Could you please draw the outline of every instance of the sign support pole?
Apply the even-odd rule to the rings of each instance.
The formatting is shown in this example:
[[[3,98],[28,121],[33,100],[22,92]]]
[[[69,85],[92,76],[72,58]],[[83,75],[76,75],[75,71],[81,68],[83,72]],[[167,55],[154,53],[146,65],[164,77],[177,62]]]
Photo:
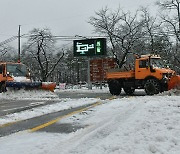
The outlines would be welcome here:
[[[87,71],[88,79],[88,89],[91,90],[92,88],[92,84],[90,78],[90,62],[91,58],[89,56],[88,58],[88,67]]]
[[[19,25],[18,36],[18,63],[20,63],[21,59],[20,54],[21,56],[20,49],[21,51],[20,46],[20,40],[21,38],[20,33],[21,29],[21,25]]]

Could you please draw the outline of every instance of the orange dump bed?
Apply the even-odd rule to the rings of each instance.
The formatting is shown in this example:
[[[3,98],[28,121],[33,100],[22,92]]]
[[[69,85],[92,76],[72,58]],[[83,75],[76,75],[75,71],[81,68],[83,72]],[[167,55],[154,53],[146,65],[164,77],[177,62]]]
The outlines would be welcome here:
[[[128,78],[134,78],[135,76],[135,72],[134,71],[122,72],[116,71],[118,72],[107,72],[106,75],[106,79],[115,79]]]

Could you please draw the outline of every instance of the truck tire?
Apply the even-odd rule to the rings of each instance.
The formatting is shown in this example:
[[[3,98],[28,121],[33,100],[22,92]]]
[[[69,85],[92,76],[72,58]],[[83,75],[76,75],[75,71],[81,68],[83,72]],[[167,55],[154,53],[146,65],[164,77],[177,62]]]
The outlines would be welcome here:
[[[117,80],[110,80],[108,83],[110,93],[113,95],[120,95],[121,91],[121,85],[119,81]]]
[[[161,90],[160,89],[160,85],[158,81],[159,80],[153,79],[148,79],[145,84],[144,87],[145,91],[147,95],[151,95],[158,94]]]
[[[6,84],[3,82],[1,82],[0,85],[0,93],[5,92],[6,92]]]
[[[136,88],[130,87],[126,88],[123,88],[124,92],[128,95],[132,95],[134,93],[135,89]]]

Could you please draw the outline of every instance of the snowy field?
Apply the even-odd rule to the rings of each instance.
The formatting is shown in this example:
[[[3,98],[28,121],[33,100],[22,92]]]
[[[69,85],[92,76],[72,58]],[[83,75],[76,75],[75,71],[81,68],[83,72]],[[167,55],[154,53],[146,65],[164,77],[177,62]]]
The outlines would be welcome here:
[[[72,124],[78,126],[83,126],[82,128],[70,133],[63,133],[33,132],[33,133],[28,130],[0,138],[0,154],[21,154],[19,153],[28,154],[67,154],[71,153],[74,154],[139,154],[150,154],[154,153],[159,154],[180,154],[180,94],[179,90],[175,90],[168,92],[166,92],[157,96],[136,96],[125,98],[120,98],[112,100],[101,100],[88,98],[84,98],[76,100],[71,99],[61,100],[59,103],[37,108],[32,111],[25,111],[4,117],[0,119],[1,124],[14,120],[27,119],[33,116],[37,116],[38,112],[53,112],[56,107],[60,109],[72,107],[75,105],[80,106],[80,105],[92,103],[98,101],[102,102],[102,104],[83,112],[70,117],[62,119],[58,124]],[[59,99],[52,93],[45,92],[45,96],[42,92],[39,96],[35,93],[34,99],[39,97],[40,100],[42,98],[47,99]],[[0,99],[5,99],[6,95],[0,94]],[[22,99],[26,99],[24,91]],[[17,94],[14,98],[18,99]],[[13,94],[5,94],[9,96]]]

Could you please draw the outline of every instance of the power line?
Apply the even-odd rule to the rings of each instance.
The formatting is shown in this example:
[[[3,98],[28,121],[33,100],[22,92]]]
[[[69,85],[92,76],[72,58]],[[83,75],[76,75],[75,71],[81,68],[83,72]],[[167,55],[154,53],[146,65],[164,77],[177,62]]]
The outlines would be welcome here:
[[[6,41],[0,42],[0,46],[2,46],[15,40],[19,37],[16,36],[14,36],[10,38],[5,40]]]
[[[64,35],[52,35],[51,37],[55,39],[55,40],[68,41],[76,40],[81,38],[82,39],[98,38],[100,37],[107,38],[109,37],[107,36],[84,36],[76,35],[72,36],[68,35],[70,36],[66,35],[68,36]],[[172,32],[166,32],[160,33],[156,32],[152,34],[156,37],[159,36],[174,36],[175,34],[171,31]],[[1,42],[0,41],[0,46],[2,46],[11,42],[19,38],[17,37],[19,36],[12,36],[12,37]],[[28,34],[24,34],[19,37],[23,38],[27,38],[35,36],[39,36],[38,35]],[[142,36],[144,37],[140,37],[142,38],[146,38],[149,36],[147,35]],[[48,38],[51,36],[44,36]]]

